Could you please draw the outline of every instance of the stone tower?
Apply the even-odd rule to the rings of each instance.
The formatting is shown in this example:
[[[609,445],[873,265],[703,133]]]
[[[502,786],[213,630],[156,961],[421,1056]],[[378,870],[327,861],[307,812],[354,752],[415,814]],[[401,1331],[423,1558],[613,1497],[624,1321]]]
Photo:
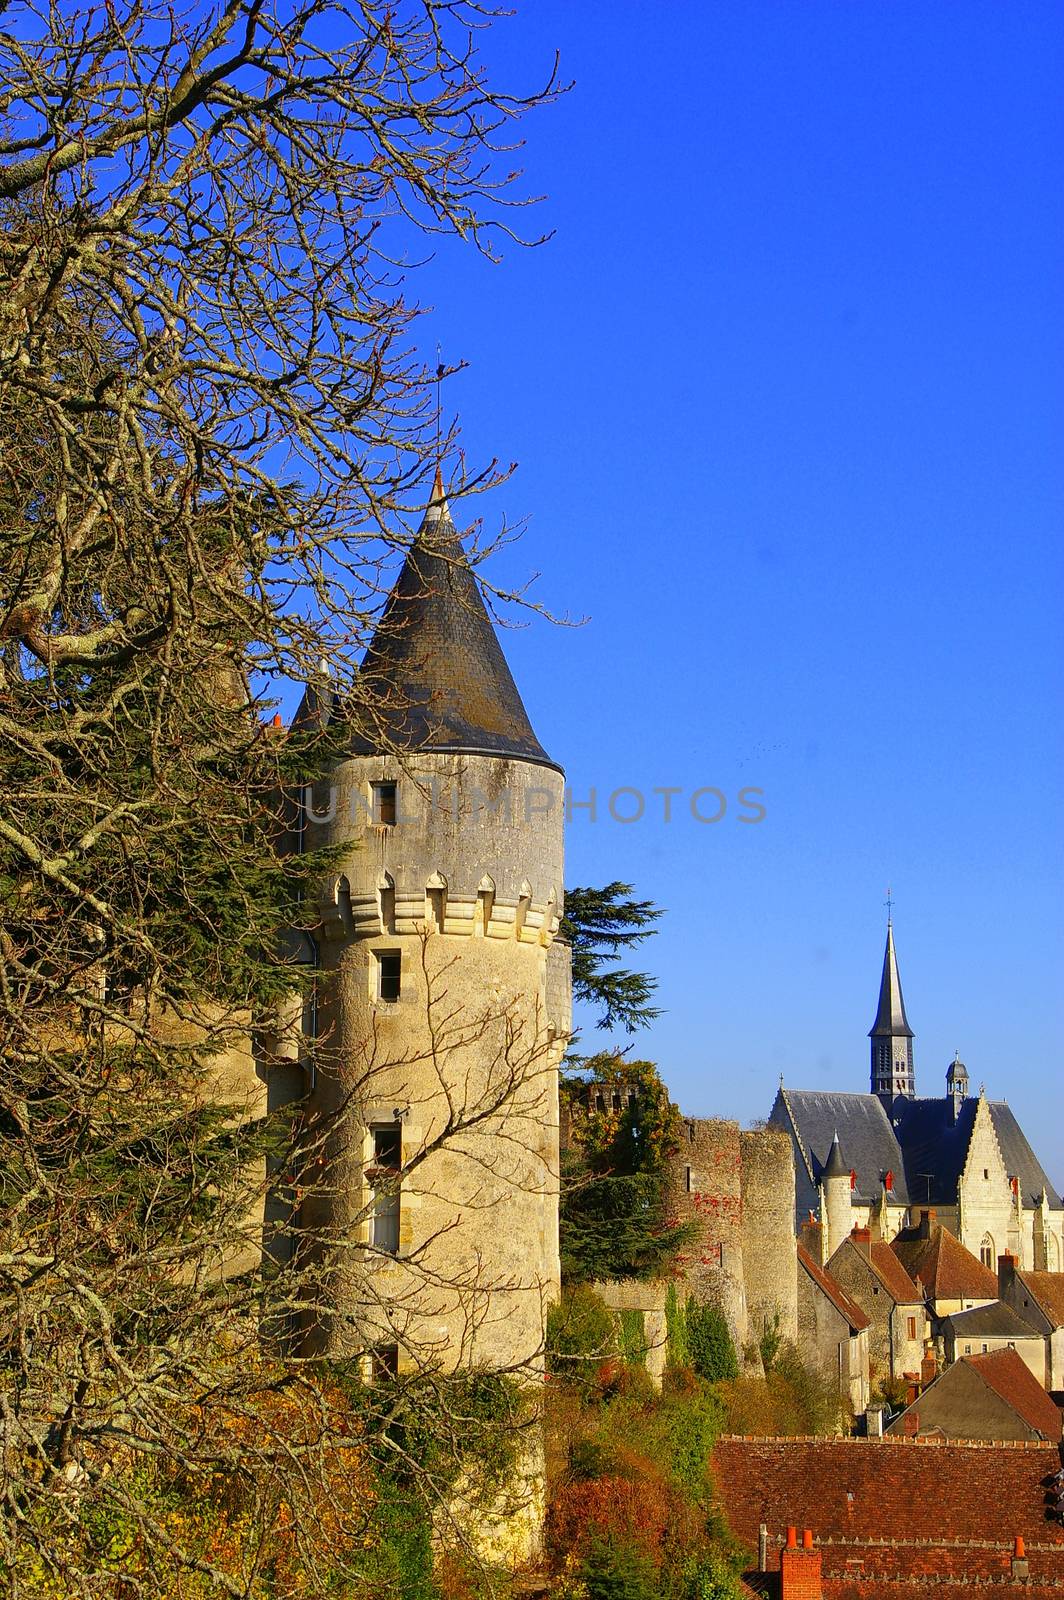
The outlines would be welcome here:
[[[305,1315],[307,1347],[328,1352],[371,1351],[385,1369],[479,1365],[534,1374],[541,1368],[546,1307],[558,1294],[558,1065],[570,1031],[569,949],[557,940],[563,885],[563,775],[538,744],[456,531],[437,472],[431,503],[383,613],[349,701],[327,688],[306,698],[300,715],[326,721],[338,753],[330,777],[307,798],[302,825],[306,849],[333,846],[339,858],[322,891],[317,1018],[317,1074],[310,1098],[306,1180],[294,1232],[319,1276],[321,1309]]]
[[[882,972],[877,1015],[869,1035],[871,1043],[871,1092],[880,1097],[888,1111],[897,1095],[913,1097],[915,1093],[913,1050],[913,1033],[907,1022],[893,938],[892,923],[888,917],[887,935]]]
[[[852,1175],[842,1156],[838,1133],[836,1130],[820,1182],[821,1212],[824,1258],[826,1262],[843,1241],[849,1237],[852,1227]]]

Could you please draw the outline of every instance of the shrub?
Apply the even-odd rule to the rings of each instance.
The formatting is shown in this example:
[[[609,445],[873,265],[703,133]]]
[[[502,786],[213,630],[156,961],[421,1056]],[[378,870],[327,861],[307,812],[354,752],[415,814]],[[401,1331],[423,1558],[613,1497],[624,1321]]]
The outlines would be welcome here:
[[[613,1314],[599,1295],[586,1284],[575,1284],[563,1288],[561,1301],[549,1309],[547,1321],[547,1366],[550,1373],[587,1387],[594,1384],[599,1367],[616,1349],[617,1325]]]
[[[738,1364],[735,1351],[725,1319],[719,1309],[713,1305],[699,1304],[692,1296],[685,1307],[686,1339],[690,1363],[699,1376],[710,1382],[734,1379],[738,1376]]]

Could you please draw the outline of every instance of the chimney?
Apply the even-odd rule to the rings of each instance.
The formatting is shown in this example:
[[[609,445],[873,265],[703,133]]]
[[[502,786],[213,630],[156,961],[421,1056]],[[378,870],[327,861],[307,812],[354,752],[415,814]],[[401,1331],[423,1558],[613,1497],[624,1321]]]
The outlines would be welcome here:
[[[851,1238],[856,1247],[866,1259],[870,1259],[871,1232],[869,1227],[854,1227],[851,1231]]]
[[[919,1222],[918,1235],[920,1239],[929,1239],[937,1220],[936,1208],[928,1207],[921,1209]]]
[[[998,1257],[998,1296],[1001,1301],[1009,1301],[1010,1294],[1014,1287],[1015,1274],[1018,1263],[1017,1257],[1010,1252],[1006,1251]]]
[[[1011,1561],[1011,1575],[1013,1579],[1026,1580],[1029,1576],[1029,1565],[1026,1557],[1024,1540],[1022,1536],[1015,1536],[1014,1549]]]
[[[825,1256],[824,1229],[822,1223],[810,1213],[809,1218],[801,1224],[800,1242],[817,1264],[821,1266],[825,1264]]]
[[[787,1544],[781,1554],[780,1600],[822,1600],[822,1563],[821,1552],[814,1547],[812,1532],[808,1530],[803,1531],[802,1546],[798,1548],[795,1528],[789,1527],[787,1531]]]
[[[937,1360],[933,1348],[926,1348],[921,1361],[920,1376],[921,1386],[926,1386],[933,1382],[937,1375]]]

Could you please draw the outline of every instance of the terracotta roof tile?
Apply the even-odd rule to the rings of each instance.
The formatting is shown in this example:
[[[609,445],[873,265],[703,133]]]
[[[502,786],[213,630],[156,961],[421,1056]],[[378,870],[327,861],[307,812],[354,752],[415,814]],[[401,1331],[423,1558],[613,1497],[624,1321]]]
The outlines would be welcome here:
[[[799,1243],[797,1250],[799,1261],[813,1280],[855,1331],[861,1331],[869,1326],[869,1318],[829,1272],[818,1265],[807,1250]]]
[[[1061,1439],[1061,1412],[1017,1352],[1008,1348],[982,1355],[965,1356],[960,1359],[977,1371],[985,1383],[1014,1409],[1029,1426],[1041,1432],[1048,1440],[1056,1442]]]
[[[904,1230],[892,1241],[891,1248],[913,1281],[919,1277],[931,1299],[998,1299],[998,1287],[996,1275],[965,1248],[955,1236],[941,1224],[935,1224],[928,1239],[921,1238],[917,1229]]]
[[[889,1244],[883,1241],[874,1241],[870,1247],[870,1262],[895,1302],[904,1304],[922,1301],[923,1297],[919,1288],[914,1282]]]

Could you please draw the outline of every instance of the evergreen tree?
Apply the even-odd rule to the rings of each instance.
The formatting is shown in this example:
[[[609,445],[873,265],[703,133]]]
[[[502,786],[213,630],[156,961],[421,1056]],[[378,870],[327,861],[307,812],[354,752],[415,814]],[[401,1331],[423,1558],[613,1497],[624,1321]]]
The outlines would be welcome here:
[[[661,1012],[651,1002],[658,981],[646,973],[610,965],[619,952],[638,945],[656,931],[653,925],[663,913],[651,902],[631,899],[632,885],[615,881],[602,888],[567,888],[561,931],[572,947],[572,976],[574,997],[595,1007],[600,1012],[595,1025],[603,1029],[622,1028],[630,1034],[650,1024]]]

